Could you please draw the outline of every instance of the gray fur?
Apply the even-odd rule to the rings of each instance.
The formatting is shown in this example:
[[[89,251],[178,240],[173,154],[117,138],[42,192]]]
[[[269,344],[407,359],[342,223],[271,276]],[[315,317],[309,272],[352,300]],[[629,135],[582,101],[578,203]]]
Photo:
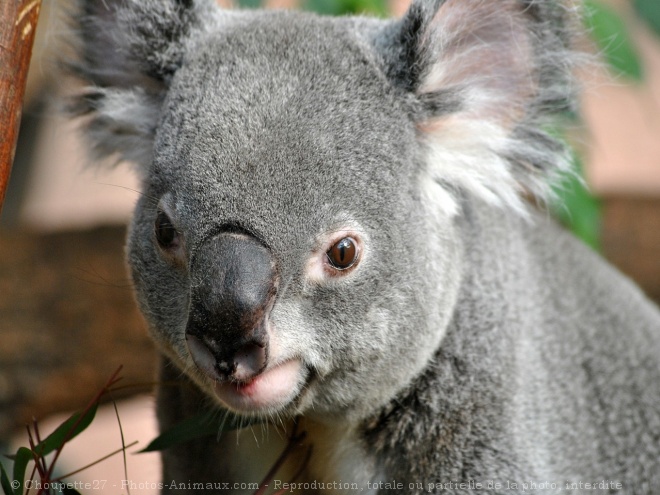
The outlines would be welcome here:
[[[417,1],[403,20],[385,21],[362,18],[325,18],[294,12],[225,12],[204,1],[97,1],[88,3],[80,30],[83,50],[75,66],[90,87],[78,102],[88,119],[89,137],[101,157],[117,153],[140,163],[144,195],[137,205],[127,250],[140,306],[163,353],[163,382],[179,380],[181,385],[160,387],[158,413],[163,428],[205,408],[225,410],[213,391],[214,383],[193,362],[186,338],[193,292],[214,284],[199,267],[224,261],[195,258],[218,235],[250,236],[266,246],[277,271],[276,297],[267,317],[270,335],[280,355],[303,362],[305,384],[290,402],[243,413],[269,420],[254,429],[188,443],[164,453],[164,482],[258,482],[283,448],[282,429],[290,431],[296,417],[314,451],[299,481],[318,483],[299,492],[353,493],[355,489],[320,490],[320,483],[356,482],[363,493],[493,493],[522,490],[522,483],[617,482],[623,494],[660,492],[660,312],[627,280],[546,218],[522,206],[521,192],[544,195],[552,177],[563,169],[563,149],[542,130],[546,118],[572,105],[571,42],[575,11],[564,3],[539,0]],[[328,233],[349,229],[364,245],[355,270],[330,277],[315,275],[309,264]],[[153,228],[159,211],[167,213],[179,235],[176,247],[159,248]],[[285,465],[278,479],[289,480],[303,456],[304,448]],[[402,487],[375,487],[371,483],[395,479]],[[448,482],[481,483],[482,487],[438,486]],[[165,487],[164,493],[196,493],[200,490]],[[459,52],[461,64],[449,56]]]

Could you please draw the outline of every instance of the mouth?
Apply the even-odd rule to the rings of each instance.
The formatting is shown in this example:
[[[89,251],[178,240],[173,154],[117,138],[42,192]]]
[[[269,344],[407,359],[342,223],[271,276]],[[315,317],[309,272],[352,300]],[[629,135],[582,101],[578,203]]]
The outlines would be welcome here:
[[[216,381],[212,387],[216,396],[228,409],[238,413],[262,413],[279,411],[288,405],[300,394],[309,373],[299,359],[291,359],[267,369],[250,380],[242,381]]]

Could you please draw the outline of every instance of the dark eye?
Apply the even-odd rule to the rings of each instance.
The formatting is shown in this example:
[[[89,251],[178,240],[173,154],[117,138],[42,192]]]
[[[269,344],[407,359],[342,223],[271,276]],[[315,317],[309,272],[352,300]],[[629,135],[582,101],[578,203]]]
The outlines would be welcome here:
[[[178,239],[178,233],[174,227],[170,219],[166,213],[159,211],[155,223],[155,233],[157,241],[162,248],[170,248],[176,246]]]
[[[345,237],[333,245],[327,252],[327,257],[331,266],[339,270],[347,269],[355,263],[358,257],[358,249],[355,241],[350,237]]]

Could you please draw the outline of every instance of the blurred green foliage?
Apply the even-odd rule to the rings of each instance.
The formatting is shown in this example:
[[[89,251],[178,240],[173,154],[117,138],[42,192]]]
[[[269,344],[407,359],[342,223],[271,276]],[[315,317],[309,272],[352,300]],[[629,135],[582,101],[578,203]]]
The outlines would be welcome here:
[[[639,83],[644,81],[644,66],[626,21],[617,11],[601,0],[584,0],[584,24],[598,49],[603,60],[608,66],[613,75],[631,83]],[[586,188],[583,177],[583,167],[581,157],[574,150],[573,155],[574,169],[578,175],[567,177],[555,190],[558,200],[552,209],[559,219],[587,244],[598,250],[600,242],[601,212],[600,203]],[[660,0],[634,0],[635,13],[660,35]]]
[[[593,0],[585,0],[585,24],[600,51],[602,56],[615,74],[619,74],[635,81],[641,81],[643,77],[642,64],[625,22],[614,9],[599,1]],[[656,3],[660,0],[652,0]]]
[[[303,9],[315,12],[324,15],[368,14],[383,17],[389,16],[388,5],[387,0],[300,0]],[[238,0],[238,5],[243,8],[259,8],[262,4],[261,0]]]
[[[369,14],[384,17],[388,16],[388,7],[387,2],[380,0],[304,0],[303,7],[308,10],[322,14],[331,15],[358,14]]]
[[[641,19],[645,21],[650,28],[657,34],[660,35],[660,0],[634,0],[633,5],[636,12]]]
[[[551,206],[553,214],[579,238],[595,250],[600,250],[601,216],[601,201],[591,194],[584,180],[584,171],[581,158],[576,152],[572,151],[574,174],[566,175],[561,182],[554,186],[554,191],[556,199]]]

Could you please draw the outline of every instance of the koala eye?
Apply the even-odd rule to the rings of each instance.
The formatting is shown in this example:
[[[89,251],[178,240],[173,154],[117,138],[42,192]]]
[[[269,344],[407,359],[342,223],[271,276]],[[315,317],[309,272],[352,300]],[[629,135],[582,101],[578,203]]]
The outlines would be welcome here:
[[[175,247],[178,243],[178,237],[179,235],[167,214],[162,211],[159,211],[155,223],[155,233],[157,241],[162,248],[170,248]]]
[[[334,244],[327,252],[327,257],[331,266],[338,270],[344,270],[352,266],[358,260],[358,250],[357,245],[354,239],[350,237],[345,237]]]

